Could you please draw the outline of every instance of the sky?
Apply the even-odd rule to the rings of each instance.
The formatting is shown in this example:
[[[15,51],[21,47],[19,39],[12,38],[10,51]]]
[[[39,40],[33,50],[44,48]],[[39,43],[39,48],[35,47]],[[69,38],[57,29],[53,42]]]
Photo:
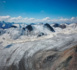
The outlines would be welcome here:
[[[32,21],[36,23],[37,22],[46,22],[47,19],[47,22],[60,22],[60,19],[62,22],[62,19],[64,22],[68,22],[66,21],[63,20],[67,20],[71,22],[73,22],[75,20],[76,23],[77,15],[77,0],[0,0],[0,21],[4,21],[2,20],[6,21],[11,22],[15,21],[13,22],[18,22],[18,20],[20,20],[19,22],[25,22],[29,23],[27,22],[31,23]],[[75,19],[73,20],[73,21],[70,19]],[[36,22],[34,21],[37,20]]]

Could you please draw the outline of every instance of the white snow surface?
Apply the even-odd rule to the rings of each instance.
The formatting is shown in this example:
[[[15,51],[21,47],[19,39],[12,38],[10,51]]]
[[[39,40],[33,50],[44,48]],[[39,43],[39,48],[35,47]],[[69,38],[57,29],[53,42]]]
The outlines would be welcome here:
[[[56,32],[52,33],[54,32],[47,31],[49,30],[43,28],[43,25],[39,25],[38,27],[38,25],[34,25],[34,29],[36,29],[32,32],[33,34],[28,36],[26,35],[22,35],[22,31],[21,28],[13,28],[5,29],[6,32],[2,35],[0,35],[0,67],[7,66],[9,66],[13,64],[16,65],[18,65],[22,58],[25,58],[25,67],[27,67],[26,63],[26,59],[30,58],[36,53],[41,50],[43,51],[46,50],[55,49],[61,51],[73,46],[74,45],[76,45],[77,43],[77,27],[75,23],[68,25],[67,26],[65,29],[58,28],[54,28]],[[46,35],[39,37],[37,37],[37,36],[39,32],[42,32],[46,34]]]

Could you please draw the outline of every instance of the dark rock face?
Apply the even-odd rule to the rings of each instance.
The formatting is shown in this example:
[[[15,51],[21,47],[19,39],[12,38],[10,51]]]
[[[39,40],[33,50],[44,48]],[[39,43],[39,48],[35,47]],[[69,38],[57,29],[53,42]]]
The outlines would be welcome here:
[[[28,29],[26,30],[30,31],[33,31],[33,29],[32,25],[26,25],[28,26],[21,28],[24,30]]]
[[[27,37],[28,35],[32,35],[32,33],[33,29],[34,29],[32,25],[27,25],[27,26],[22,28],[22,35],[26,32]]]
[[[61,26],[57,23],[56,23],[52,26],[54,27],[58,27]]]
[[[26,28],[25,27],[21,28],[25,31]]]
[[[37,37],[41,37],[41,36],[45,35],[45,34],[41,32],[40,35],[39,33]]]
[[[61,28],[63,29],[67,27],[66,26],[65,24],[61,24],[60,27]]]
[[[17,28],[17,26],[13,25],[12,24],[11,28]]]
[[[31,25],[27,25],[26,28],[27,29],[30,31],[33,31],[33,27]]]
[[[50,31],[55,32],[55,30],[47,23],[43,25],[45,26],[43,27],[47,27]]]

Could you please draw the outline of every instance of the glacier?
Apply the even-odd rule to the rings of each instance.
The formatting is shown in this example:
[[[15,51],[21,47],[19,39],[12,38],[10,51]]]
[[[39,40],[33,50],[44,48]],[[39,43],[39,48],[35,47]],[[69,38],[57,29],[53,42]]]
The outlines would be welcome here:
[[[25,24],[26,25],[21,25],[21,28],[19,24],[16,25],[19,27],[15,28],[1,29],[0,30],[2,31],[0,35],[0,70],[51,70],[52,67],[52,70],[54,70],[52,66],[53,66],[53,61],[58,59],[57,58],[59,57],[59,53],[60,53],[72,47],[73,46],[77,45],[77,24],[75,23],[73,23],[69,25],[65,24],[66,26],[67,27],[63,29],[59,27],[53,27],[53,24],[50,24],[50,26],[52,26],[55,31],[55,32],[50,31],[48,28],[47,28],[43,26],[45,25],[41,24],[32,25],[33,29],[34,30],[28,33],[27,29],[23,30],[23,26],[24,27],[28,26]],[[52,62],[50,63],[51,67],[47,67],[46,69],[42,67],[39,67],[44,59],[46,60],[48,55],[49,57],[50,55],[54,55],[53,58],[54,58]],[[40,33],[44,33],[44,35],[41,35],[39,38],[38,36]],[[48,62],[43,66],[48,66],[46,65],[50,62]],[[55,55],[53,54],[57,54],[58,52],[58,55]],[[51,59],[49,60],[51,61]]]

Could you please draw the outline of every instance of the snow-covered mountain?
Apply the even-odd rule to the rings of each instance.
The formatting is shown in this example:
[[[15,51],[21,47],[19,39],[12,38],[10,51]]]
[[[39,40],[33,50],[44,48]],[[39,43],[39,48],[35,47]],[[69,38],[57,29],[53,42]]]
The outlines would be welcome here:
[[[47,24],[33,24],[29,25],[23,24],[11,24],[13,25],[9,27],[11,28],[0,28],[0,70],[56,70],[54,69],[59,70],[63,70],[61,69],[67,70],[69,66],[72,66],[70,64],[72,63],[74,63],[73,60],[75,57],[77,58],[76,56],[73,57],[73,54],[76,55],[77,55],[75,50],[75,53],[74,51],[76,47],[75,47],[71,48],[71,47],[77,45],[77,25],[76,23],[68,24],[70,25],[66,24],[59,24],[56,28],[56,25],[54,24],[50,24],[46,23]],[[69,63],[71,63],[69,64],[67,66],[68,61]],[[64,64],[65,65],[67,65],[65,68]],[[74,58],[72,60],[71,59],[71,58]],[[69,61],[70,60],[72,61],[70,62]],[[62,64],[63,64],[63,66],[61,65]],[[69,49],[70,47],[71,49]],[[73,48],[73,52],[72,50]],[[55,25],[55,28],[54,26]]]

